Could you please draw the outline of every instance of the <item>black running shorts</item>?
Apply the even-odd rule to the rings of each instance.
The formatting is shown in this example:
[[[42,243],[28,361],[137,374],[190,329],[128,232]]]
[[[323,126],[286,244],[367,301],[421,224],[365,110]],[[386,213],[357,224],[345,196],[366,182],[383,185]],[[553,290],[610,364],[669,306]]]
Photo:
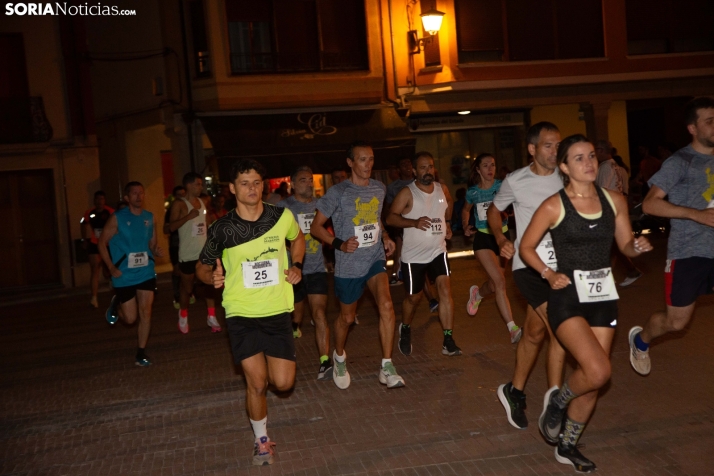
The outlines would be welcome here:
[[[692,257],[690,258],[671,260],[667,260],[665,271],[665,296],[667,305],[675,307],[685,307],[695,302],[698,296],[714,292],[714,259],[698,257]]]
[[[484,249],[493,251],[496,256],[500,256],[500,250],[497,243],[495,236],[491,234],[480,232],[482,231],[476,231],[473,242],[473,248],[474,252],[480,250]]]
[[[196,272],[196,265],[198,261],[199,260],[194,260],[192,261],[180,262],[178,263],[180,272],[183,274],[188,275],[195,274]]]
[[[426,277],[428,276],[431,281],[435,283],[437,276],[450,276],[450,271],[446,254],[442,253],[428,263],[401,263],[401,272],[406,292],[411,295],[419,293],[423,291]]]
[[[135,285],[114,288],[115,294],[120,303],[124,303],[129,301],[135,297],[137,290],[154,291],[156,290],[156,278],[151,279]]]
[[[283,313],[277,315],[259,318],[249,318],[238,316],[226,318],[226,323],[232,352],[235,364],[240,365],[242,360],[262,352],[267,356],[293,361],[297,360],[290,313]]]
[[[531,268],[527,267],[513,271],[513,278],[517,287],[532,308],[536,309],[544,303],[548,302],[548,298],[551,291],[548,281],[544,279],[535,271]]]
[[[591,327],[607,327],[614,328],[617,326],[618,310],[618,300],[583,303],[579,301],[578,294],[574,284],[571,284],[562,289],[556,290],[551,289],[548,301],[548,309],[547,313],[549,322],[552,330],[555,334],[559,325],[569,318],[576,317],[583,317]],[[572,272],[566,273],[573,280]]]
[[[294,302],[300,302],[307,298],[308,295],[328,295],[327,272],[320,272],[322,273],[303,274],[300,282],[293,286],[294,298]]]

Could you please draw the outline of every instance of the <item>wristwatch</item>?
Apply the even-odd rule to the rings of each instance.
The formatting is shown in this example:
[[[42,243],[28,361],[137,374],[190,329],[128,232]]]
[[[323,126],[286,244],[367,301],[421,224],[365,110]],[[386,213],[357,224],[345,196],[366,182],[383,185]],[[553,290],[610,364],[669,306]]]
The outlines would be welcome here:
[[[302,272],[303,267],[303,263],[299,262],[295,262],[294,261],[293,266],[301,270]]]

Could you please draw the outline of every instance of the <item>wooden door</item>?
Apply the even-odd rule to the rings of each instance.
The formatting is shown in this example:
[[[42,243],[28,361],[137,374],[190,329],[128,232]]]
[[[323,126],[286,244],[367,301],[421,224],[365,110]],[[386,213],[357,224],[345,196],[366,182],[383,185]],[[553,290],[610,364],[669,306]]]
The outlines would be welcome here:
[[[55,284],[60,282],[57,233],[56,226],[54,184],[52,170],[31,170],[33,171],[0,172],[0,222],[2,229],[0,236],[0,261],[4,270],[0,275],[0,289]]]

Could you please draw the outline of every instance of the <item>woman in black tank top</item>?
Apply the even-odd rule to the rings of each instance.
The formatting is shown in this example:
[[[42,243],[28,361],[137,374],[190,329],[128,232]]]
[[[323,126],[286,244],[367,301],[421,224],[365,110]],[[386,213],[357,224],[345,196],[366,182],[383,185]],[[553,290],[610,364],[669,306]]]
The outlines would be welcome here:
[[[546,440],[557,445],[555,449],[556,460],[564,464],[572,464],[579,472],[592,472],[596,465],[580,453],[576,444],[593,411],[599,391],[610,379],[611,371],[609,356],[617,322],[617,295],[610,265],[610,256],[613,239],[625,256],[634,257],[653,248],[645,237],[633,238],[626,201],[620,193],[601,189],[595,183],[599,166],[593,146],[584,136],[578,134],[566,138],[559,144],[557,162],[565,185],[564,189],[545,200],[535,214],[521,242],[520,253],[522,260],[547,279],[552,289],[548,301],[548,320],[553,331],[563,346],[573,355],[578,365],[561,388],[553,387],[545,394],[543,411],[539,420],[539,427]],[[557,261],[557,271],[546,266],[536,249],[544,234],[550,230]]]

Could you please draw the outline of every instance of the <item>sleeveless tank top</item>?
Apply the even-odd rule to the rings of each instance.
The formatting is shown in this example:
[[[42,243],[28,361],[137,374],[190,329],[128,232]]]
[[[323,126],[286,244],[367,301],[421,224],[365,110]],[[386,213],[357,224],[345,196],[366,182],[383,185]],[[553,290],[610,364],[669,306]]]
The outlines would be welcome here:
[[[149,248],[149,243],[153,236],[153,213],[144,210],[138,215],[134,215],[130,210],[130,206],[115,212],[117,223],[117,232],[109,242],[109,249],[113,264],[123,273],[119,278],[112,277],[113,287],[122,287],[136,285],[155,277],[154,264],[154,259]]]
[[[206,210],[204,202],[199,197],[200,207],[198,216],[186,222],[178,229],[179,239],[179,262],[197,261],[206,241],[207,236],[206,215]],[[194,209],[193,205],[187,199],[182,198],[186,205],[189,212]]]
[[[558,271],[567,273],[577,269],[587,271],[611,267],[610,257],[615,231],[615,213],[600,187],[596,186],[597,193],[601,204],[602,212],[600,218],[590,219],[586,218],[579,214],[563,188],[559,192],[565,213],[563,220],[554,228],[550,232],[558,262]]]
[[[408,219],[417,219],[423,216],[431,218],[431,228],[425,231],[414,227],[404,228],[401,261],[408,263],[428,263],[441,254],[446,252],[445,234],[447,229],[446,225],[445,212],[447,208],[446,198],[440,183],[434,181],[434,190],[430,194],[419,190],[415,181],[406,186],[411,190],[413,204],[410,212],[401,216]]]

